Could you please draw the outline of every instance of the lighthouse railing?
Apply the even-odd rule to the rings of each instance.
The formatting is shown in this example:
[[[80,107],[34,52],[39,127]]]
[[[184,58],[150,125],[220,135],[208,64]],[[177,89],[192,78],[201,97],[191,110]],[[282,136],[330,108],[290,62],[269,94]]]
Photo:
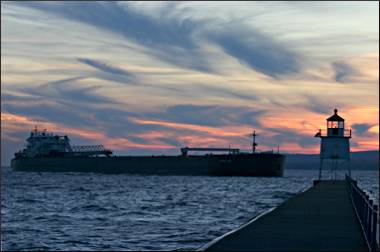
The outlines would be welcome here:
[[[351,139],[351,129],[345,129],[344,132],[344,137],[350,137]]]
[[[370,199],[369,195],[357,186],[357,181],[353,180],[351,177],[346,175],[345,179],[348,185],[348,191],[350,195],[351,200],[357,216],[362,228],[369,247],[371,251],[377,251],[378,247],[377,239],[378,219],[378,205],[374,204],[372,199]]]
[[[316,135],[316,136],[321,137],[325,137],[329,136],[328,131],[327,129],[319,129],[319,130]],[[340,137],[344,137],[351,138],[352,134],[352,133],[351,129],[344,129],[343,134],[343,135],[338,136]]]

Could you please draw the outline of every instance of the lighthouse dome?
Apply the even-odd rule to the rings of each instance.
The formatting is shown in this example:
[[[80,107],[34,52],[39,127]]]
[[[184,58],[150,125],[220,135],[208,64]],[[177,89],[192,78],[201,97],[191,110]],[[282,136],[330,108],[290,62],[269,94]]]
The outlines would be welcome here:
[[[344,121],[344,119],[337,114],[337,111],[339,110],[335,109],[334,110],[334,115],[333,115],[328,118],[327,117],[327,121]]]

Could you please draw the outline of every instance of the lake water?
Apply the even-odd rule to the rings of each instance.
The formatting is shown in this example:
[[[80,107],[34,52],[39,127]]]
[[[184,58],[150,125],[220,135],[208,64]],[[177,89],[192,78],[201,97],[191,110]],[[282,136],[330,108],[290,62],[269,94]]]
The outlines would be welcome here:
[[[234,229],[256,216],[311,186],[318,173],[316,170],[286,170],[283,178],[182,176],[149,176],[127,175],[109,175],[86,173],[37,173],[15,172],[9,168],[3,168],[1,176],[1,198],[2,250],[193,250]],[[352,171],[352,177],[358,180],[359,186],[373,193],[376,202],[378,202],[378,171]],[[338,177],[343,178],[342,170]]]

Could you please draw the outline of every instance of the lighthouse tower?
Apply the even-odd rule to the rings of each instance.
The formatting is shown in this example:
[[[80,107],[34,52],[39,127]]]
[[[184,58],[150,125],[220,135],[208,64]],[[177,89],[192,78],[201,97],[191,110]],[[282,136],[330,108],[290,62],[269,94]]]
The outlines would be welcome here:
[[[345,129],[344,126],[344,119],[337,114],[338,110],[334,108],[334,114],[327,119],[327,129],[325,130],[320,129],[315,136],[321,138],[320,153],[320,158],[319,179],[321,179],[322,173],[323,164],[324,160],[330,160],[331,169],[335,171],[335,175],[340,160],[350,160],[350,151],[349,140],[351,137],[351,130]],[[351,172],[349,167],[349,176]]]

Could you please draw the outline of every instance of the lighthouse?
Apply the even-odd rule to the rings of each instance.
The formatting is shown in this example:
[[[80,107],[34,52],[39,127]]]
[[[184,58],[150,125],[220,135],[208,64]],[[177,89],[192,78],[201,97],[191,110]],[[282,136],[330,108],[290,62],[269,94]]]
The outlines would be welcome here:
[[[334,108],[334,114],[325,120],[327,121],[326,125],[328,127],[324,130],[320,129],[315,136],[321,138],[320,151],[320,158],[319,179],[321,179],[323,165],[325,160],[329,160],[330,162],[331,171],[335,171],[335,177],[338,165],[341,160],[346,161],[350,161],[350,149],[349,140],[351,137],[351,129],[345,129],[344,123],[344,119],[338,115],[338,110]],[[350,176],[351,174],[350,167],[349,167],[348,171]]]

